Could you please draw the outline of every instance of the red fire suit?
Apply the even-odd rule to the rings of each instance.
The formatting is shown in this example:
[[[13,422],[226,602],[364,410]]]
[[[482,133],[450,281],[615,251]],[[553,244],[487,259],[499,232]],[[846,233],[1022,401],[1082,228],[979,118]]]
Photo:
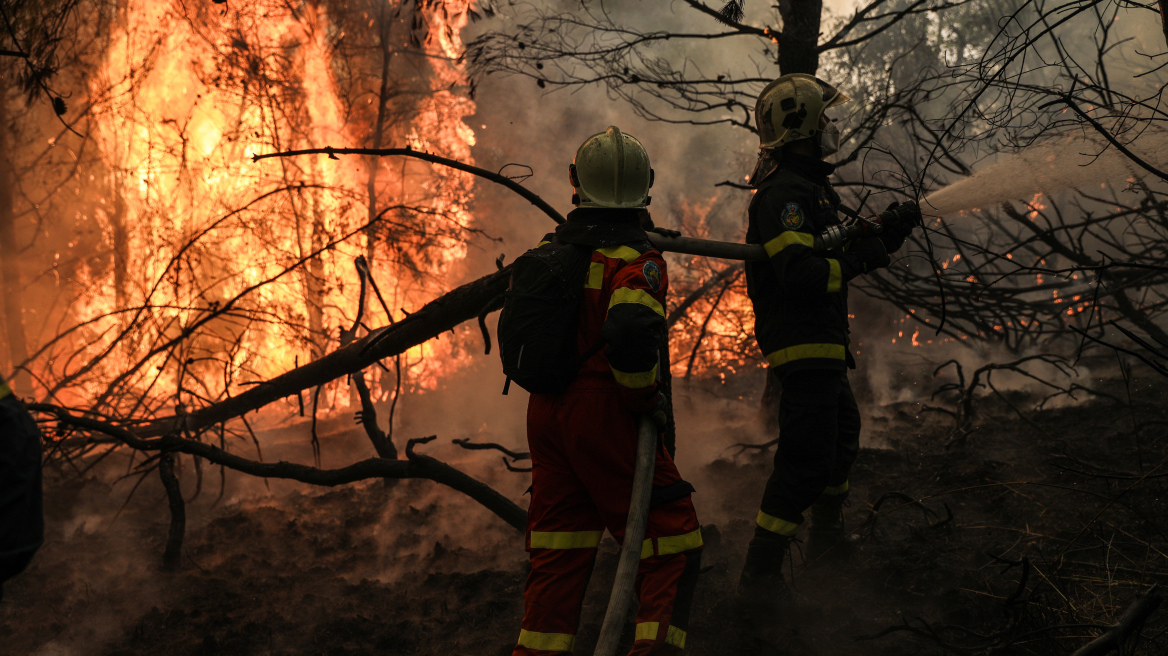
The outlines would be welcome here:
[[[587,354],[604,337],[606,347],[587,360],[577,378],[562,395],[531,395],[528,410],[528,437],[533,469],[526,545],[532,566],[524,591],[525,614],[514,656],[532,656],[572,652],[584,595],[603,530],[622,541],[630,501],[637,437],[637,411],[650,410],[657,395],[658,348],[664,343],[666,285],[665,263],[639,227],[634,210],[575,210],[554,238],[593,247],[580,321],[578,351]],[[670,455],[658,444],[651,506],[636,585],[640,600],[632,654],[675,654],[685,647],[689,609],[698,572],[702,542],[699,524],[690,497],[693,487],[682,479]]]

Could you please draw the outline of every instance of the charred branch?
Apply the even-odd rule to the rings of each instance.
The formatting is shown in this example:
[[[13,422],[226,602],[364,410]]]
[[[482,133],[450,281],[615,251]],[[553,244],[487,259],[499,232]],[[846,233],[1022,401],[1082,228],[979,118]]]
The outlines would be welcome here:
[[[992,378],[994,371],[1009,371],[1030,379],[1053,391],[1052,396],[1065,395],[1073,397],[1076,391],[1092,394],[1092,390],[1077,384],[1060,385],[1026,368],[1031,363],[1043,363],[1049,365],[1059,374],[1070,377],[1076,374],[1076,369],[1068,359],[1053,354],[1037,354],[1006,363],[989,363],[976,369],[967,385],[964,369],[958,360],[950,360],[937,367],[933,373],[934,377],[950,366],[954,369],[958,381],[943,385],[933,393],[932,398],[942,395],[951,394],[953,398],[954,410],[925,405],[924,410],[944,413],[954,417],[955,424],[946,440],[946,446],[961,443],[972,432],[977,413],[974,403],[978,390],[983,387],[987,388],[1015,412],[1020,419],[1032,424],[1031,420],[994,385]]]
[[[930,521],[929,528],[940,528],[950,523],[953,518],[952,510],[945,503],[946,516],[942,518],[938,513],[923,503],[923,499],[915,499],[903,492],[885,492],[873,502],[868,510],[869,518],[855,531],[860,531],[862,536],[866,541],[874,536],[877,522],[881,517],[912,506],[918,507],[926,520]],[[891,500],[896,500],[904,503],[882,513],[880,511],[884,504]]]
[[[564,218],[544,200],[511,178],[488,170],[448,158],[407,148],[341,148],[326,147],[305,149],[253,155],[253,162],[274,157],[290,157],[311,154],[323,154],[334,160],[338,154],[350,154],[382,157],[387,156],[397,156],[410,157],[460,170],[478,176],[505,187],[518,194],[530,202],[558,223],[564,223]]]
[[[526,530],[526,511],[487,485],[435,458],[414,452],[414,444],[432,441],[434,437],[411,440],[406,451],[407,460],[368,459],[337,469],[324,469],[288,462],[265,463],[244,458],[209,444],[171,434],[149,439],[127,429],[99,420],[76,415],[61,407],[45,404],[32,404],[29,409],[51,415],[63,424],[88,431],[105,434],[139,451],[180,452],[203,458],[212,463],[261,478],[282,478],[320,486],[336,486],[374,478],[425,479],[439,483],[464,494],[482,505],[519,531]]]
[[[356,413],[356,421],[362,425],[376,452],[382,458],[396,460],[398,455],[395,447],[378,425],[377,416],[371,393],[366,383],[363,370],[353,373],[350,377],[361,403],[361,410]],[[342,332],[340,345],[345,346],[354,340],[358,328],[361,324],[365,309],[367,287],[371,284],[375,284],[369,271],[367,261],[363,256],[357,256],[354,263],[360,279],[360,286],[357,312],[350,329]]]
[[[514,451],[496,443],[491,442],[481,443],[472,442],[469,438],[457,438],[452,440],[453,443],[467,450],[495,450],[504,454],[502,461],[505,467],[510,471],[523,473],[532,471],[530,467],[519,467],[515,465],[517,461],[530,460],[530,453]]]
[[[500,299],[509,281],[510,266],[499,271],[459,287],[427,304],[404,319],[375,331],[310,363],[259,384],[236,396],[183,415],[153,421],[135,430],[142,437],[152,437],[166,434],[179,429],[196,432],[255,410],[280,399],[362,370],[383,359],[400,354],[414,346],[434,338],[475,317],[494,299]]]
[[[1155,585],[1149,590],[1140,596],[1124,613],[1119,620],[1102,635],[1075,651],[1071,656],[1099,656],[1115,651],[1123,653],[1132,640],[1137,639],[1146,621],[1159,607],[1162,601],[1162,596],[1158,594],[1159,586]]]
[[[727,279],[737,276],[744,268],[740,265],[732,265],[721,270],[688,295],[670,311],[666,323],[671,326],[684,316],[691,307],[698,301]]]
[[[175,456],[171,451],[160,454],[158,469],[163,486],[167,495],[171,519],[165,548],[162,561],[164,569],[175,570],[180,566],[183,540],[185,531],[185,504],[179,483],[175,473]]]

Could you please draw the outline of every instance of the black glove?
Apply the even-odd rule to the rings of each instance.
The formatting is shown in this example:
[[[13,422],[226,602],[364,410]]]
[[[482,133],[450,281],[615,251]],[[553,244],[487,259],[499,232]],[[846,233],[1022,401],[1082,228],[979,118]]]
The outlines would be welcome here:
[[[668,423],[669,413],[669,403],[664,393],[659,391],[656,398],[654,406],[646,415],[652,420],[659,430],[665,430]]]
[[[677,237],[681,236],[681,232],[677,230],[670,229],[662,227],[653,227],[650,231],[657,234],[667,237]]]
[[[913,228],[922,225],[923,217],[919,205],[913,201],[907,201],[904,203],[894,202],[880,215],[882,224],[884,228],[881,234],[881,240],[887,252],[892,253],[902,247]]]
[[[869,273],[875,269],[887,267],[891,261],[881,238],[871,236],[858,239],[852,242],[846,250],[842,262],[848,264],[848,271],[844,274],[849,279],[864,273]]]
[[[911,229],[903,226],[897,211],[900,206],[899,201],[895,201],[880,215],[883,228],[879,238],[887,253],[894,253],[902,247]]]
[[[910,200],[896,206],[895,210],[898,218],[898,222],[906,232],[911,232],[912,229],[923,225],[923,216],[919,205],[914,201]]]

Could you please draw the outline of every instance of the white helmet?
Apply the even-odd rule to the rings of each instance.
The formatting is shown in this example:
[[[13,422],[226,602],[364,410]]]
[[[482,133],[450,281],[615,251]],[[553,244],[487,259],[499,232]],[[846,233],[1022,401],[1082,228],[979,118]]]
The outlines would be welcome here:
[[[580,207],[603,208],[643,208],[650,203],[649,189],[653,183],[654,173],[643,145],[634,137],[624,133],[617,127],[611,126],[606,131],[590,136],[578,149],[570,169],[570,179],[574,190],[573,203]]]

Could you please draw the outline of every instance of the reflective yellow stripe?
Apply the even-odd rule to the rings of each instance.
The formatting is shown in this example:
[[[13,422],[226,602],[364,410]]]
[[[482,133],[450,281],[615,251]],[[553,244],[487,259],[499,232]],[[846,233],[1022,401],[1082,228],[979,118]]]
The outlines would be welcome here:
[[[849,482],[845,481],[843,484],[836,486],[830,486],[826,488],[823,493],[824,495],[839,496],[849,491]]]
[[[704,545],[700,529],[681,535],[660,537],[656,538],[657,544],[656,555],[661,556],[676,554],[696,549]],[[644,541],[641,551],[641,559],[654,556],[653,537]]]
[[[599,248],[597,251],[606,257],[613,259],[621,259],[627,263],[631,263],[640,257],[641,253],[628,246],[621,245],[619,246]]]
[[[635,373],[628,373],[620,371],[610,366],[610,368],[617,382],[624,387],[630,389],[639,389],[649,387],[654,383],[657,377],[657,364],[650,371]]]
[[[519,646],[527,648],[546,651],[569,652],[574,648],[575,636],[570,634],[550,633],[543,633],[525,630],[521,630],[518,642]]]
[[[789,537],[793,537],[796,534],[799,524],[793,523],[768,514],[760,510],[756,521],[757,525],[770,532]]]
[[[839,292],[842,284],[842,273],[840,264],[837,259],[827,258],[829,266],[829,274],[826,291],[829,293]]]
[[[564,549],[597,548],[602,536],[602,531],[573,531],[553,532],[531,531],[530,540],[530,547],[542,549]]]
[[[0,382],[0,400],[12,394],[12,391],[9,385],[5,382]]]
[[[651,309],[664,318],[665,314],[663,306],[645,290],[622,287],[614,291],[610,300],[609,309],[619,304],[630,303],[643,305]]]
[[[660,627],[660,622],[643,622],[636,625],[635,637],[635,641],[644,640],[656,640]],[[679,649],[684,649],[687,636],[687,632],[677,627],[670,625],[666,632],[664,642]]]
[[[778,236],[767,242],[764,246],[768,256],[772,257],[789,246],[794,245],[801,245],[809,247],[814,247],[814,236],[810,234],[794,231],[784,231]]]
[[[550,243],[550,240],[544,240],[540,242],[539,243],[536,248],[537,248],[541,247]]]
[[[771,365],[777,367],[792,361],[811,358],[845,360],[846,346],[837,344],[801,344],[772,352],[766,355],[766,358]]]
[[[601,289],[603,285],[604,269],[604,263],[594,262],[590,264],[589,271],[585,284],[585,289]]]

